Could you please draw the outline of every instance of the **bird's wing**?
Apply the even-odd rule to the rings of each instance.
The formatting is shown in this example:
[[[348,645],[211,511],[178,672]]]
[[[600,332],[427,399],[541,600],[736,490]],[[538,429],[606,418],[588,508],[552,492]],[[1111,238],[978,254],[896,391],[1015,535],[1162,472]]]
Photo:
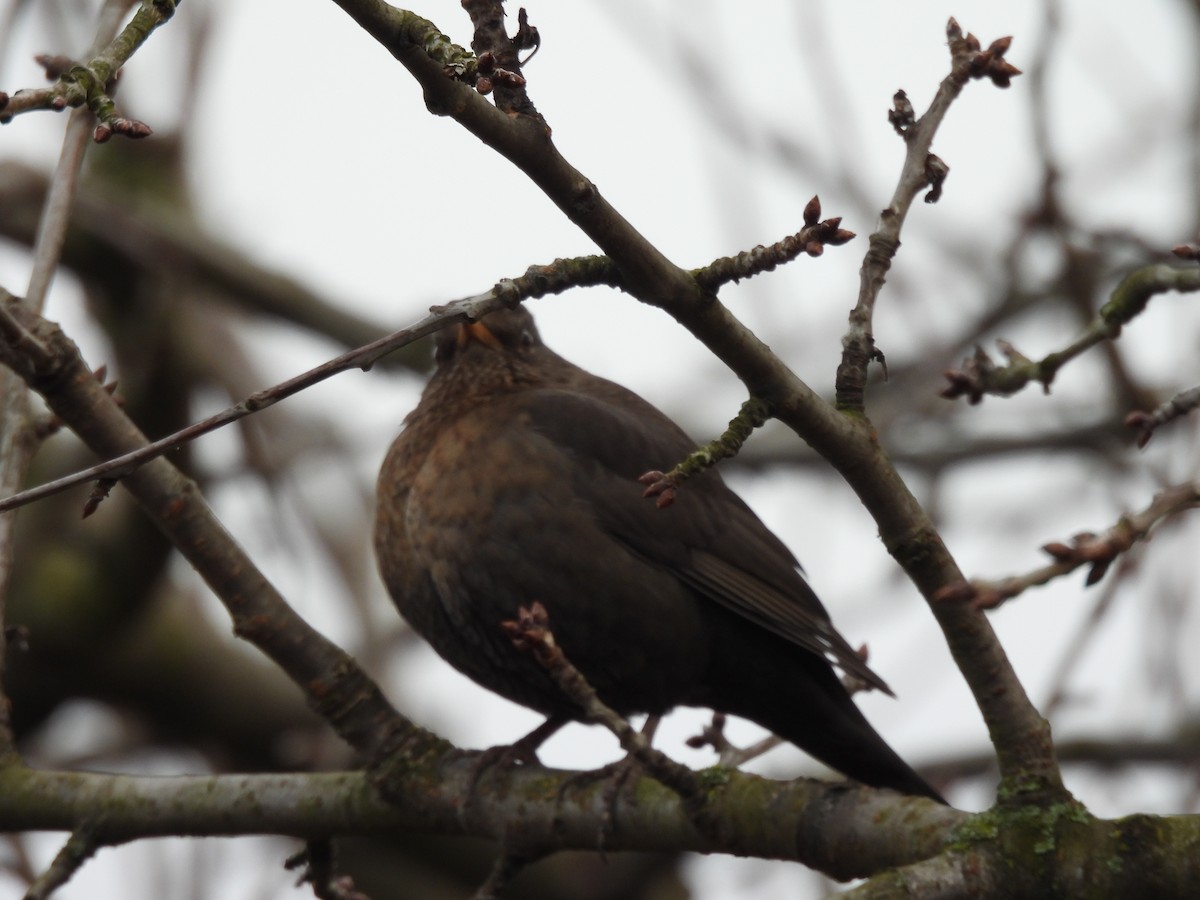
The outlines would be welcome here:
[[[843,670],[890,694],[889,689],[834,628],[824,607],[801,575],[796,558],[735,493],[711,470],[687,481],[670,507],[661,510],[643,496],[637,477],[649,469],[670,469],[696,446],[677,425],[643,399],[610,382],[589,375],[583,390],[539,389],[521,393],[518,403],[533,427],[579,461],[576,489],[605,529],[643,559],[668,568],[691,589],[822,658],[832,657]]]

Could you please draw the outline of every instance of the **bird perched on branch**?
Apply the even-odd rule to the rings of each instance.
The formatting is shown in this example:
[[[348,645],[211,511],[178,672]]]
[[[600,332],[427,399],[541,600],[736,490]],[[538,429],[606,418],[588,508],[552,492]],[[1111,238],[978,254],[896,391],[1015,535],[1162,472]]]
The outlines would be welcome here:
[[[451,665],[500,695],[564,722],[582,714],[532,656],[514,647],[501,624],[517,618],[518,608],[538,601],[547,609],[554,638],[607,704],[623,714],[661,714],[678,705],[705,707],[749,718],[859,782],[943,801],[879,736],[858,709],[832,666],[890,693],[836,630],[787,548],[727,486],[714,469],[690,479],[665,510],[644,498],[637,478],[651,468],[669,469],[695,448],[683,430],[642,398],[561,358],[542,343],[529,312],[520,307],[446,329],[437,336],[437,370],[388,454],[379,476],[375,544],[383,579],[401,614]]]

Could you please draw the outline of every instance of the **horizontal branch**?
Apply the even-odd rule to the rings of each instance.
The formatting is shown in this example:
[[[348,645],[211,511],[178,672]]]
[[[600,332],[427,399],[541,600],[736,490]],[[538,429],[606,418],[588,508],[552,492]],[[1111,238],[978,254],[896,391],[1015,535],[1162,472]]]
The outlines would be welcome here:
[[[355,772],[154,777],[33,770],[16,764],[0,768],[0,831],[90,829],[93,841],[111,845],[145,837],[279,834],[309,839],[350,834],[394,834],[398,829],[509,840],[510,846],[542,852],[564,849],[595,849],[600,824],[610,814],[613,801],[603,781],[581,779],[579,772],[549,770],[539,766],[493,767],[479,777],[476,754],[456,754],[447,762],[395,782],[400,791],[382,800],[367,773]],[[847,879],[932,855],[969,815],[925,800],[844,783],[824,784],[814,781],[776,782],[732,770],[701,773],[715,830],[707,837],[695,828],[676,793],[643,775],[615,800],[620,805],[604,836],[608,850],[721,852],[798,861]],[[857,847],[848,860],[839,846]],[[764,807],[773,810],[769,818],[758,815]],[[520,820],[519,835],[509,826]]]
[[[285,834],[303,838],[352,833],[381,833],[405,824],[403,814],[379,798],[363,772],[156,777],[82,772],[41,771],[12,765],[0,769],[0,830],[7,832],[46,830],[71,832],[91,822],[96,838],[110,845],[138,838],[172,836],[228,836],[258,834]]]
[[[713,830],[709,836],[694,828],[682,799],[646,775],[615,800],[619,806],[604,837],[610,851],[719,852],[798,861],[843,880],[905,866],[870,881],[859,896],[894,896],[877,892],[894,879],[911,884],[922,871],[956,871],[965,859],[978,869],[974,889],[1003,870],[1010,893],[1018,878],[1025,896],[1042,896],[1052,883],[1067,897],[1190,896],[1198,873],[1197,857],[1187,849],[1200,844],[1200,816],[1179,816],[1099,820],[1068,804],[1004,816],[1003,810],[971,815],[926,801],[842,783],[777,782],[725,769],[703,772]],[[478,781],[473,754],[427,770],[425,778],[404,780],[408,792],[383,802],[362,772],[157,777],[40,771],[14,764],[0,769],[0,830],[86,831],[88,839],[99,846],[145,837],[279,834],[311,839],[350,833],[391,835],[408,828],[428,834],[471,835],[505,841],[509,851],[543,853],[561,849],[595,849],[598,827],[613,802],[603,782],[580,781],[579,774],[530,766],[490,769]],[[1013,867],[1013,848],[1045,845],[1050,840],[1056,852],[1038,855],[1039,866]],[[1150,891],[1134,890],[1139,879]]]

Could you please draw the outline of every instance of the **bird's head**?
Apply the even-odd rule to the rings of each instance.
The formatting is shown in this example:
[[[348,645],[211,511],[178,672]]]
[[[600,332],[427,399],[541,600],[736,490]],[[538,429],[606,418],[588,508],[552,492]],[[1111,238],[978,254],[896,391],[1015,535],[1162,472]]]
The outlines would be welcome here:
[[[440,366],[465,355],[489,350],[505,355],[530,355],[535,349],[544,347],[531,314],[521,306],[511,310],[502,310],[491,313],[474,322],[460,323],[444,330],[438,334],[436,342],[436,360]]]
[[[535,387],[561,386],[571,383],[578,370],[544,345],[530,313],[521,307],[511,310],[501,310],[484,316],[474,322],[456,324],[437,334],[435,356],[437,372],[430,386],[439,391],[468,395],[499,393]]]

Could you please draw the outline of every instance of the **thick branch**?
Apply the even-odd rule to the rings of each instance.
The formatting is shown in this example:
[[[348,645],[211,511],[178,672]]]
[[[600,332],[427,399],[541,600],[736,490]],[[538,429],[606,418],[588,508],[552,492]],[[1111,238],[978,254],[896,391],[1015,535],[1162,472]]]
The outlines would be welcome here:
[[[192,482],[161,457],[130,474],[123,483],[149,517],[159,526],[227,607],[237,633],[252,642],[278,664],[304,692],[310,704],[359,752],[370,758],[398,740],[409,740],[414,752],[442,751],[446,746],[396,713],[350,657],[308,626],[288,605],[218,520]],[[9,342],[0,343],[0,361],[14,369],[91,450],[102,457],[117,457],[145,446],[147,441],[85,364],[74,344],[55,326],[11,299],[4,303],[8,319],[23,328],[48,351],[35,357],[15,351]]]
[[[385,802],[362,772],[159,777],[34,771],[15,764],[0,768],[0,830],[75,830],[86,825],[99,843],[113,844],[138,838],[175,835],[224,836],[275,833],[309,839],[348,834],[394,834],[397,829],[416,829],[428,833],[509,839],[514,849],[536,852],[561,849],[595,849],[598,824],[611,811],[604,783],[580,781],[579,774],[531,766],[494,770],[480,780],[474,755],[457,755],[453,760],[397,779]],[[951,831],[969,816],[933,803],[842,783],[826,785],[804,779],[786,784],[726,770],[704,775],[714,832],[704,836],[694,827],[676,794],[649,777],[640,778],[623,800],[604,840],[610,850],[725,852],[799,861],[847,879],[936,854]],[[857,849],[850,857],[839,849],[847,844]],[[510,825],[520,820],[519,834]]]

